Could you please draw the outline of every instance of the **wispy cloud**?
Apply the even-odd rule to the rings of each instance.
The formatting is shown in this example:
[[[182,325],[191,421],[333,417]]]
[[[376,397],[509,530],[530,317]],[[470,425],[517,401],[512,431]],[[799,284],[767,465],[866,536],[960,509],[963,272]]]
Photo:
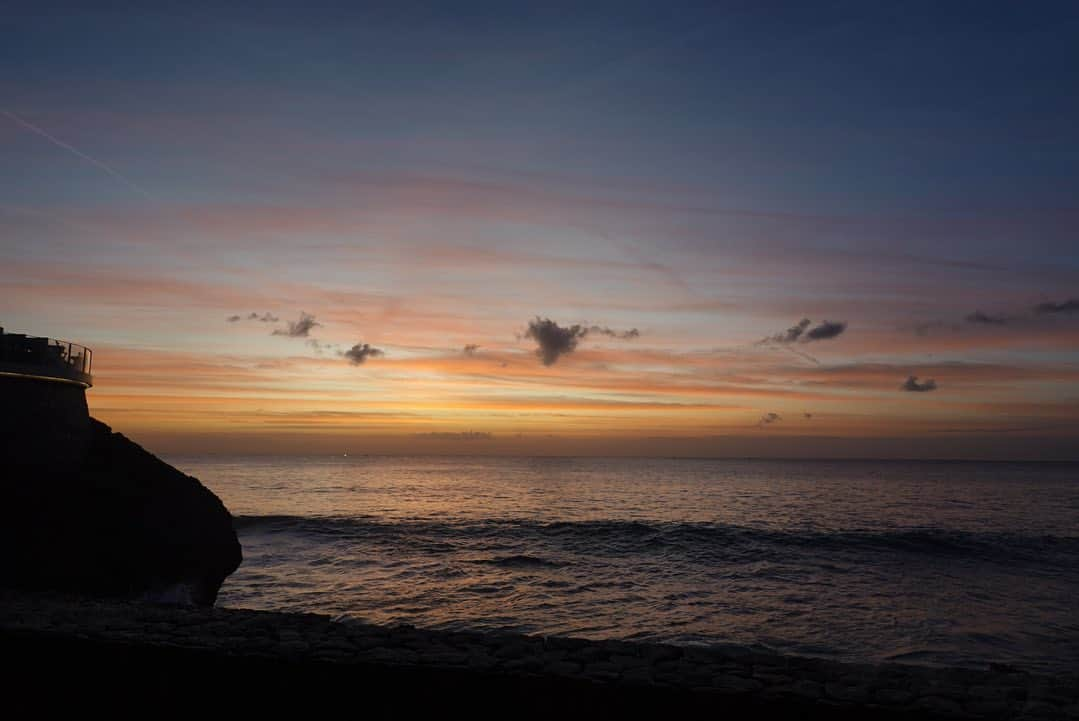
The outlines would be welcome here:
[[[782,344],[793,343],[799,340],[805,331],[811,323],[810,318],[804,318],[782,333],[778,333],[762,340],[761,343],[777,343]]]
[[[298,321],[288,321],[286,329],[275,329],[271,335],[293,337],[308,337],[311,330],[322,325],[316,321],[314,316],[305,312],[301,311]]]
[[[280,319],[270,313],[259,314],[253,311],[246,316],[236,315],[229,316],[226,320],[231,323],[238,322],[244,320],[253,321],[257,321],[265,323],[277,323]]]
[[[366,362],[368,358],[380,357],[384,355],[384,351],[380,349],[373,347],[366,343],[358,343],[346,351],[341,353],[352,365],[360,365]]]
[[[1079,312],[1079,298],[1072,298],[1059,302],[1044,302],[1035,306],[1034,311],[1039,314],[1067,314]]]
[[[923,382],[918,382],[918,377],[914,375],[910,375],[900,387],[901,390],[909,392],[930,392],[937,389],[937,385],[934,379],[928,379]]]
[[[640,331],[635,328],[625,331],[619,332],[606,327],[594,325],[587,329],[586,334],[596,334],[621,339],[634,339],[640,337]]]
[[[317,354],[322,355],[324,352],[336,350],[338,346],[335,344],[322,342],[314,338],[309,338],[304,342],[307,346],[312,348]]]
[[[967,315],[965,319],[967,323],[978,325],[1006,325],[1009,321],[1008,317],[1001,315],[992,315],[984,313],[980,309]]]

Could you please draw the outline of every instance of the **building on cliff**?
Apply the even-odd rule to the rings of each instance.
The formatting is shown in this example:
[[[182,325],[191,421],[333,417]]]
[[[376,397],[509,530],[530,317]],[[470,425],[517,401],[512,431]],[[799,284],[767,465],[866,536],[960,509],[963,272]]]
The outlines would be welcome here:
[[[81,345],[49,338],[7,333],[0,326],[0,375],[55,382],[74,384],[85,389],[92,386],[92,351]]]
[[[83,346],[53,339],[5,332],[0,328],[0,431],[0,448],[5,466],[10,469],[28,468],[40,473],[70,471],[82,462],[89,439],[90,419],[85,391],[94,383],[91,373],[92,352]]]

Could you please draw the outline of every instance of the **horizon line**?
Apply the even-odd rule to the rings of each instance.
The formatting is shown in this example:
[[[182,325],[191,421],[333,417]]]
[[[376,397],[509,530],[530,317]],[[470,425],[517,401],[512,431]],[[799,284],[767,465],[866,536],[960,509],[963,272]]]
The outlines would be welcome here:
[[[854,456],[848,457],[826,456],[778,456],[774,457],[758,456],[713,456],[570,454],[517,454],[437,453],[287,453],[262,452],[258,453],[234,453],[210,451],[202,453],[160,453],[170,458],[222,457],[241,458],[454,458],[541,459],[638,460],[774,462],[867,462],[890,463],[980,463],[1005,464],[1012,463],[1035,464],[1079,465],[1079,457],[1073,459],[1059,458],[1013,458],[939,457],[926,458]]]

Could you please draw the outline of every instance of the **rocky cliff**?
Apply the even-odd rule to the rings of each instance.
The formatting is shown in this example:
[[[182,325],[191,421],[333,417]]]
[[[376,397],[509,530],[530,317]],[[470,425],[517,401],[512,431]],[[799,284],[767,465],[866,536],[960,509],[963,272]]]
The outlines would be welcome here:
[[[57,403],[55,385],[47,382],[6,380],[0,387],[2,423],[0,469],[0,585],[10,588],[64,591],[92,595],[149,599],[211,606],[224,579],[237,568],[243,558],[230,514],[221,501],[195,478],[187,476],[87,414],[85,401]]]

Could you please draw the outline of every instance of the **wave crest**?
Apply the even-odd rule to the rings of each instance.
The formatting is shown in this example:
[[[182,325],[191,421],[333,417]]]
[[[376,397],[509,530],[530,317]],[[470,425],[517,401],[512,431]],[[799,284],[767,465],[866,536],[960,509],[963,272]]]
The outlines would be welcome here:
[[[638,553],[679,551],[706,560],[713,558],[779,560],[791,553],[878,555],[915,555],[962,559],[1079,563],[1079,537],[962,531],[931,528],[883,530],[789,531],[720,524],[623,521],[562,521],[546,523],[529,520],[469,520],[438,522],[420,519],[395,521],[371,517],[316,517],[285,515],[235,516],[234,527],[243,534],[285,533],[302,535],[310,540],[339,539],[373,543],[383,541],[410,544],[467,544],[479,541],[503,541],[514,550],[521,546],[618,555]],[[491,556],[481,562],[510,566],[543,565],[553,563],[531,552]]]

